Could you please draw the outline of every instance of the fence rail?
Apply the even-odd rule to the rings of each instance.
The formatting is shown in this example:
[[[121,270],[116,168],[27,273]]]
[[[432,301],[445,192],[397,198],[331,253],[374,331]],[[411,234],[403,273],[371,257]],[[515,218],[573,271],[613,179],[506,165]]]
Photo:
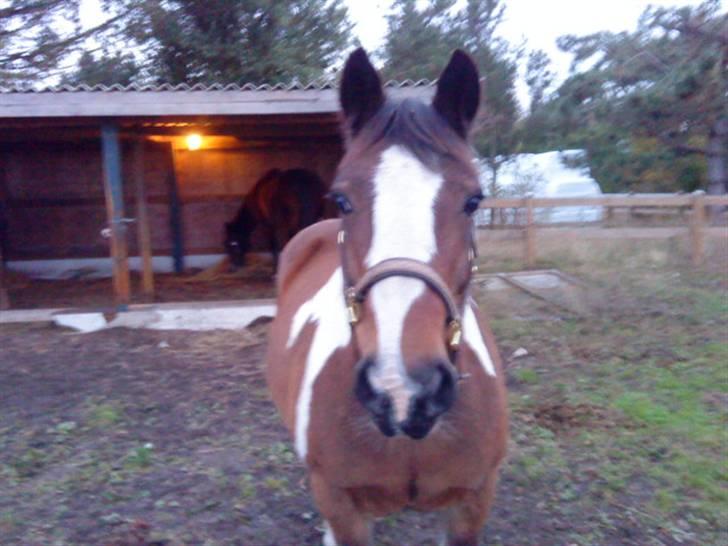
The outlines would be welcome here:
[[[628,196],[623,195],[591,197],[563,197],[553,198],[537,197],[484,199],[481,203],[480,209],[525,209],[525,223],[516,226],[523,230],[524,258],[527,267],[533,267],[536,259],[536,234],[537,224],[534,219],[534,208],[547,208],[577,206],[600,206],[606,209],[651,207],[658,208],[690,208],[691,212],[687,227],[690,237],[691,259],[694,266],[703,264],[705,252],[705,230],[707,219],[706,206],[728,206],[728,195],[714,195],[696,194],[647,196],[643,195]]]

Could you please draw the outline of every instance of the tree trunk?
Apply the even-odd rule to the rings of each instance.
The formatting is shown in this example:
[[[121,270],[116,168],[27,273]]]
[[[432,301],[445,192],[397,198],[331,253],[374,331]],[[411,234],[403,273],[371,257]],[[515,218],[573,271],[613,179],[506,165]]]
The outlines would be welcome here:
[[[708,194],[713,195],[720,195],[728,193],[728,117],[725,116],[718,119],[711,129],[709,137],[707,159]],[[716,206],[711,208],[710,215],[714,220],[718,214],[725,211],[725,207]]]

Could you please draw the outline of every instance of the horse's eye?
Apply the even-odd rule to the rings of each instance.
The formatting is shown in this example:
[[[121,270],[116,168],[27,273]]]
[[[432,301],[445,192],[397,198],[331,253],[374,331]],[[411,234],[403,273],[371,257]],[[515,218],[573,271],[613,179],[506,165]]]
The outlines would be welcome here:
[[[344,194],[341,193],[331,192],[330,197],[334,202],[339,210],[343,214],[348,214],[354,211],[350,201]]]
[[[471,215],[479,208],[480,203],[484,197],[482,194],[478,194],[469,197],[466,201],[464,205],[463,210],[466,214]]]

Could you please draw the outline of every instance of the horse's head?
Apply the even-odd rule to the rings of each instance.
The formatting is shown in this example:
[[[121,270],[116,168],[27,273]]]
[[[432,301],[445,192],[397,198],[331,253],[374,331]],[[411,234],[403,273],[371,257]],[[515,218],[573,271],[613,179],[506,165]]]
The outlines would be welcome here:
[[[343,227],[339,237],[345,283],[349,288],[348,297],[355,324],[355,338],[361,355],[354,392],[384,434],[393,435],[400,431],[414,438],[423,438],[455,401],[458,376],[455,360],[459,330],[459,314],[463,311],[471,274],[474,244],[472,216],[482,197],[467,133],[479,105],[479,81],[476,67],[467,55],[456,50],[441,76],[431,105],[411,99],[396,103],[385,97],[379,77],[361,48],[351,55],[344,69],[340,92],[348,148],[337,172],[331,194],[340,211]]]
[[[234,221],[225,223],[224,243],[225,249],[231,263],[235,267],[240,267],[244,265],[245,256],[250,247],[251,235],[256,224],[247,210],[243,207],[236,217]]]

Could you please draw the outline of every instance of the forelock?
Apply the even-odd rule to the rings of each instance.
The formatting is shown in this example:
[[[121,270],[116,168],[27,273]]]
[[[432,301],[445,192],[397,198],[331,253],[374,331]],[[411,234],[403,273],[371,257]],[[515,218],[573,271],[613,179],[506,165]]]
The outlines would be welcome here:
[[[385,140],[388,145],[399,145],[405,147],[430,169],[439,170],[442,158],[470,163],[472,153],[467,142],[457,135],[431,106],[414,99],[406,99],[400,102],[395,102],[390,99],[368,123],[356,139],[362,139],[365,149]]]

